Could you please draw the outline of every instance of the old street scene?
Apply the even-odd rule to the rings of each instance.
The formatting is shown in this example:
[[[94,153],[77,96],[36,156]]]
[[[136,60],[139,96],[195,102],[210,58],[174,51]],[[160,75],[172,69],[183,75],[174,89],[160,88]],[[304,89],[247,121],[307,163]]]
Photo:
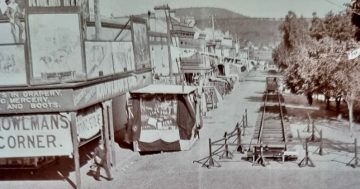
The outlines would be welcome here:
[[[180,0],[0,0],[0,189],[38,188],[43,189],[89,189],[105,188],[148,189],[250,188],[285,189],[289,188],[354,189],[360,186],[360,0],[304,0],[300,1],[282,0]]]

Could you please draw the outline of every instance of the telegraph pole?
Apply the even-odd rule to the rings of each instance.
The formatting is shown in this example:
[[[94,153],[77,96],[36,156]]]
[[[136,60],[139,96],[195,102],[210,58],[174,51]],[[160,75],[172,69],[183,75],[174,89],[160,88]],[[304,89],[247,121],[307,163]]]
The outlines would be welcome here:
[[[95,27],[95,36],[96,40],[99,40],[101,36],[101,23],[100,6],[100,0],[94,0],[94,5]]]
[[[81,3],[81,17],[82,29],[82,33],[84,34],[82,34],[85,39],[87,39],[87,20],[89,17],[89,4],[88,0],[82,0]]]
[[[211,16],[212,20],[212,37],[214,42],[215,42],[214,29],[215,31],[214,19],[214,15]]]

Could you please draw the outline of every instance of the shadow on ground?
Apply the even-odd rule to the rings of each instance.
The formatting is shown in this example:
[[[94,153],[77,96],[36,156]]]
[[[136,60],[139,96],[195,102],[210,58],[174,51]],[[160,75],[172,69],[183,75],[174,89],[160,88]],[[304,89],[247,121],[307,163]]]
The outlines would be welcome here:
[[[69,157],[58,157],[55,161],[51,163],[37,169],[0,169],[0,181],[15,181],[38,180],[63,180],[67,182],[75,189],[75,180],[71,180],[69,177],[70,173],[75,171],[74,166],[74,160]],[[80,160],[80,166],[82,167],[87,165],[91,162],[93,162],[91,153],[98,144],[98,137],[79,148]],[[116,132],[115,135],[116,148],[118,144],[120,148],[132,149],[132,145],[126,142],[125,132]],[[92,176],[90,166],[88,169],[89,171],[87,175]]]
[[[55,161],[50,164],[44,166],[37,169],[10,169],[0,170],[0,181],[5,181],[40,180],[63,180],[69,183],[73,187],[75,188],[75,180],[71,180],[69,177],[70,172],[74,172],[74,160],[69,157],[58,157]],[[79,148],[80,160],[80,167],[85,166],[90,160],[92,162],[91,153],[95,147],[98,143],[96,139]]]

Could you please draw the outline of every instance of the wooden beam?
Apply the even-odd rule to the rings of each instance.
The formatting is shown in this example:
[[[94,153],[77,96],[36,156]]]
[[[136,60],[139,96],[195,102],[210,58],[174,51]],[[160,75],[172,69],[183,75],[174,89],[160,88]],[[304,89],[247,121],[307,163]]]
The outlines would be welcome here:
[[[130,25],[126,25],[119,23],[106,21],[102,20],[101,22],[101,26],[103,27],[110,28],[123,29],[127,30],[131,30],[131,26]],[[90,27],[94,27],[95,25],[95,21],[93,21],[89,20],[91,21],[87,21],[87,26]]]
[[[107,110],[107,103],[105,102],[102,103],[103,119],[104,123],[103,127],[104,135],[103,134],[104,139],[104,143],[106,151],[106,159],[107,167],[111,168],[110,163],[110,156],[109,151],[110,153],[109,146],[110,143],[109,138],[109,118]]]
[[[76,112],[72,112],[70,113],[71,117],[70,123],[72,136],[73,146],[73,158],[75,167],[76,177],[76,189],[81,189],[81,181],[80,168],[80,164],[79,147],[79,143],[77,135],[76,120]]]
[[[114,132],[113,117],[112,100],[110,100],[108,104],[107,110],[108,110],[109,125],[110,131],[111,147],[111,162],[114,168],[116,166],[116,162],[115,145],[115,137]]]

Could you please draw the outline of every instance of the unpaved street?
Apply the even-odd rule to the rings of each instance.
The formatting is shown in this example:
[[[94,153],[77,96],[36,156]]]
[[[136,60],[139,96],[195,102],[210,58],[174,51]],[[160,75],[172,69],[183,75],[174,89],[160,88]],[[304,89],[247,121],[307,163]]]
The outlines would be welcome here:
[[[193,161],[208,156],[208,139],[218,140],[223,136],[225,131],[232,131],[247,107],[249,126],[247,133],[243,141],[249,143],[252,135],[250,130],[254,130],[254,125],[258,116],[258,111],[262,101],[262,95],[265,85],[265,75],[258,73],[252,73],[242,82],[238,82],[233,91],[220,102],[218,108],[209,112],[204,119],[204,127],[200,132],[200,139],[190,151],[163,153],[143,155],[123,149],[117,148],[117,165],[113,172],[114,181],[96,181],[86,174],[89,169],[89,162],[82,165],[81,172],[83,188],[120,188],[133,189],[156,188],[193,189],[202,188],[206,189],[229,188],[267,188],[271,189],[286,188],[343,188],[352,189],[360,185],[360,169],[355,169],[345,166],[346,162],[333,162],[329,161],[317,163],[321,166],[313,168],[300,168],[296,165],[302,158],[302,154],[297,161],[281,163],[272,161],[268,167],[254,166],[249,162],[241,159],[242,154],[234,153],[234,158],[229,162],[219,161],[222,167],[208,169]],[[12,175],[12,180],[5,176],[6,172],[1,172],[0,189],[15,188],[72,188],[71,181],[75,180],[73,171],[65,180],[60,178],[43,180],[47,174],[40,172],[33,176],[27,177]]]

